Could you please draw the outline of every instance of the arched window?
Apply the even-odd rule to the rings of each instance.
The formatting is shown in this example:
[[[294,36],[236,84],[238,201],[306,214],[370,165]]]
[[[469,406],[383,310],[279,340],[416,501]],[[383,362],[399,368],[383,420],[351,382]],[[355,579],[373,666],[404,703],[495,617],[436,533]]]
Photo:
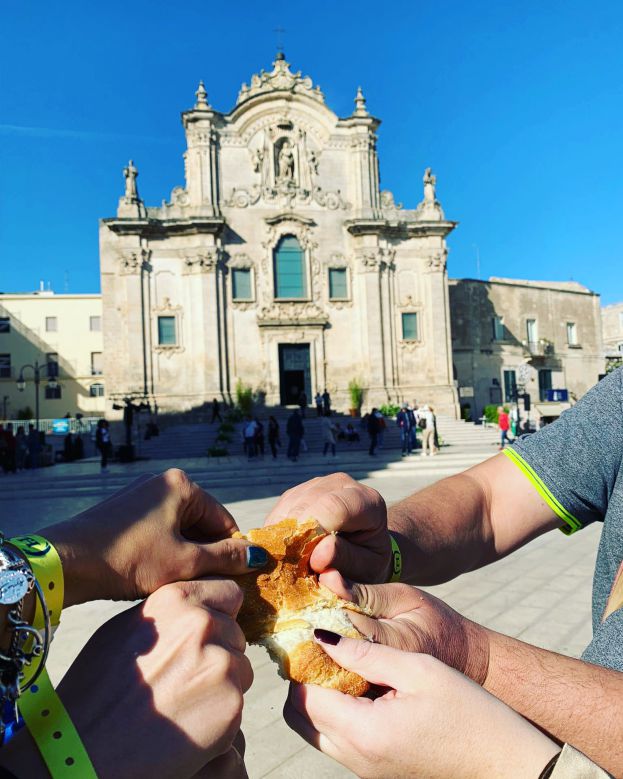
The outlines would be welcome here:
[[[281,238],[274,251],[274,261],[275,297],[282,299],[303,299],[307,297],[307,284],[304,259],[304,253],[296,237],[292,235],[287,235]]]

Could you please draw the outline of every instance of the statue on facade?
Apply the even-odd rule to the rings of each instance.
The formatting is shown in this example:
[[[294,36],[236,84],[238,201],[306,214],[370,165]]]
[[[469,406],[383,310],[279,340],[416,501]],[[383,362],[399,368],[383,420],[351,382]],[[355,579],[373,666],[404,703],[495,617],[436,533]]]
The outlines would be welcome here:
[[[252,154],[252,164],[254,172],[259,173],[262,171],[262,165],[264,158],[264,153],[263,149],[259,148],[254,150]]]
[[[310,170],[313,174],[318,175],[318,158],[317,153],[313,150],[308,150],[308,162]]]
[[[424,202],[436,203],[436,194],[435,190],[436,184],[436,177],[432,173],[432,169],[428,166],[425,171],[423,179],[424,187]]]
[[[278,162],[278,176],[281,181],[294,181],[294,155],[292,145],[289,140],[286,139],[283,144],[279,153]]]
[[[127,167],[124,168],[123,172],[125,179],[125,198],[127,202],[135,202],[139,200],[136,181],[138,175],[138,171],[134,165],[132,160],[130,160]]]

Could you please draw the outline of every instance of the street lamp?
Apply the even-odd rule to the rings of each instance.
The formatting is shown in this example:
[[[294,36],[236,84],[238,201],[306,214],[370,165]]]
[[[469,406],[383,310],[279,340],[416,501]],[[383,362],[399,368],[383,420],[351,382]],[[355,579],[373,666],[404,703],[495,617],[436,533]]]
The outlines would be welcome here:
[[[24,370],[29,368],[33,371],[35,388],[35,403],[36,429],[39,433],[39,395],[41,375],[41,370],[45,369],[48,377],[47,385],[52,389],[56,389],[58,385],[56,378],[58,374],[58,363],[54,362],[47,362],[40,365],[37,360],[32,364],[25,364],[20,369],[19,376],[16,383],[17,389],[21,392],[25,391],[26,383],[24,376]]]

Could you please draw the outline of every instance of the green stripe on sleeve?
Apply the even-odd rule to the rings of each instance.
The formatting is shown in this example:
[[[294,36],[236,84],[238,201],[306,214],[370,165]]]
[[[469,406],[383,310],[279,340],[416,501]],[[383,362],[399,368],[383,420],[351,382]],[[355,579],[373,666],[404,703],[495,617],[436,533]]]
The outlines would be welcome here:
[[[562,532],[569,535],[579,530],[583,527],[582,523],[567,510],[557,499],[534,470],[516,451],[511,448],[505,448],[503,452],[523,473],[533,485],[537,491],[558,517],[566,523],[565,527],[561,528]]]

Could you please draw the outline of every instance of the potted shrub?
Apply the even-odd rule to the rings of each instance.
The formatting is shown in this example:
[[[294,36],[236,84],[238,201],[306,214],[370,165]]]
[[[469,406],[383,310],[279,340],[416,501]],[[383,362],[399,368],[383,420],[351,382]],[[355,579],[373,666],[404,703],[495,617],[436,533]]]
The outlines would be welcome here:
[[[348,388],[350,396],[350,415],[353,417],[359,416],[363,399],[363,388],[357,379],[352,379],[349,383]]]

